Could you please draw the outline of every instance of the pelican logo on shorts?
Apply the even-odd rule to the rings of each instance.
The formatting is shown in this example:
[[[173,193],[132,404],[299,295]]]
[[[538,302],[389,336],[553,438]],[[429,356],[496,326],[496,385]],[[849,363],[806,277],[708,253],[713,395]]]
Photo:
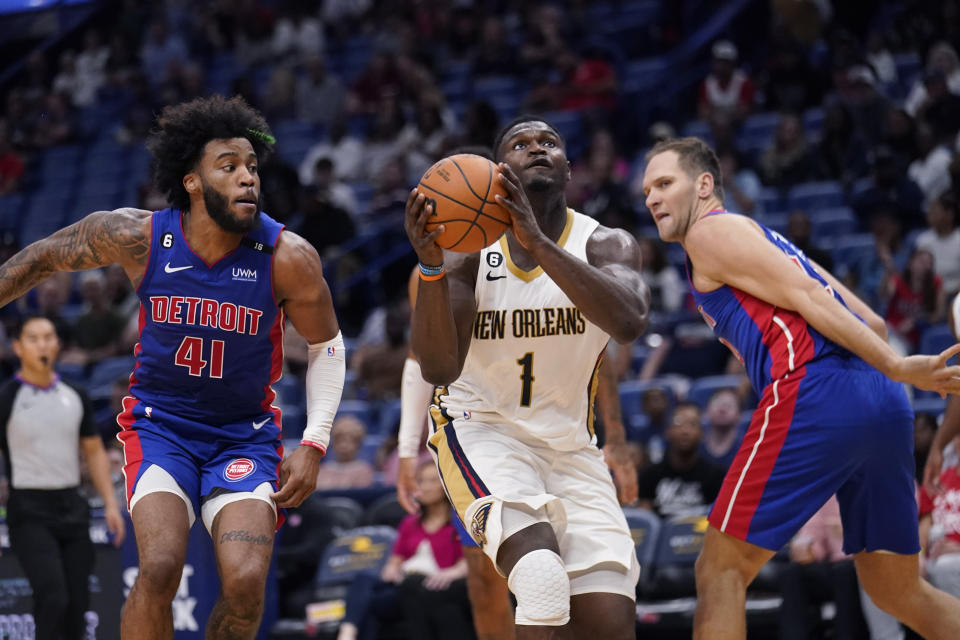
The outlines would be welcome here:
[[[473,516],[471,524],[471,532],[474,539],[482,548],[486,545],[486,541],[485,531],[487,523],[493,503],[489,502],[478,507]]]
[[[223,476],[226,481],[231,482],[236,482],[248,477],[256,470],[256,463],[247,458],[239,458],[231,461],[224,466]]]

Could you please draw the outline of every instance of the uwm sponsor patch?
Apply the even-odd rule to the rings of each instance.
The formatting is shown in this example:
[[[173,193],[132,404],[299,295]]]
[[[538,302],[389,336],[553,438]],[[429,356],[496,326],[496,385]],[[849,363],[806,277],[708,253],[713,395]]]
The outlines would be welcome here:
[[[249,476],[255,471],[256,467],[255,463],[251,460],[246,458],[239,458],[231,461],[224,466],[223,476],[226,481],[233,482],[239,481]]]

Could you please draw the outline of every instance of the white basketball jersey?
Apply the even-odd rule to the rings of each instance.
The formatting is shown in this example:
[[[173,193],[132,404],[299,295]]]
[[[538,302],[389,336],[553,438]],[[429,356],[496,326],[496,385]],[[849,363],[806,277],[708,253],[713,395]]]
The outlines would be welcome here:
[[[505,235],[499,242],[481,251],[475,291],[477,310],[469,349],[461,375],[446,391],[440,390],[441,407],[449,412],[451,417],[490,423],[514,425],[558,450],[575,450],[593,441],[593,406],[600,358],[610,336],[590,322],[540,267],[528,272],[521,270],[512,262]],[[599,223],[568,208],[567,222],[557,243],[579,260],[586,261],[586,243]]]

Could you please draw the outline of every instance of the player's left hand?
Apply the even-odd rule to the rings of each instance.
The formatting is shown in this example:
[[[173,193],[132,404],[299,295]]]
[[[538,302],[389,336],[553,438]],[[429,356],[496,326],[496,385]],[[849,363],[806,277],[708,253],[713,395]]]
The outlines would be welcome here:
[[[104,508],[104,517],[108,531],[113,535],[113,545],[120,548],[125,538],[125,520],[116,505]]]
[[[603,447],[604,456],[608,466],[614,474],[614,481],[618,491],[618,497],[621,504],[629,506],[634,505],[638,499],[637,470],[630,455],[626,442],[608,443]]]
[[[512,223],[511,229],[514,235],[524,248],[529,250],[535,242],[545,237],[536,219],[529,201],[515,172],[506,163],[499,163],[498,167],[500,171],[499,180],[506,190],[509,197],[505,198],[499,194],[495,196],[497,202],[507,210],[511,217]]]
[[[945,396],[949,394],[960,394],[960,365],[947,366],[947,361],[960,352],[960,342],[945,350],[938,355],[915,355],[901,358],[896,369],[890,376],[894,380],[907,383],[924,390],[933,391]]]
[[[278,480],[279,491],[272,493],[271,497],[280,508],[297,507],[315,490],[319,467],[323,454],[320,450],[308,445],[301,445],[282,461]]]

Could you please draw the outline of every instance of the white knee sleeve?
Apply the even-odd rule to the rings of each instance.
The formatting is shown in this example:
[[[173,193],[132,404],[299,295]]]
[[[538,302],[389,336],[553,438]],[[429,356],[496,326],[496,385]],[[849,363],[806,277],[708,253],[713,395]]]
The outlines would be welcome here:
[[[515,622],[519,625],[548,626],[562,626],[568,623],[570,618],[570,583],[563,561],[559,555],[549,549],[539,549],[522,556],[514,566],[508,577],[508,587],[517,599]]]

